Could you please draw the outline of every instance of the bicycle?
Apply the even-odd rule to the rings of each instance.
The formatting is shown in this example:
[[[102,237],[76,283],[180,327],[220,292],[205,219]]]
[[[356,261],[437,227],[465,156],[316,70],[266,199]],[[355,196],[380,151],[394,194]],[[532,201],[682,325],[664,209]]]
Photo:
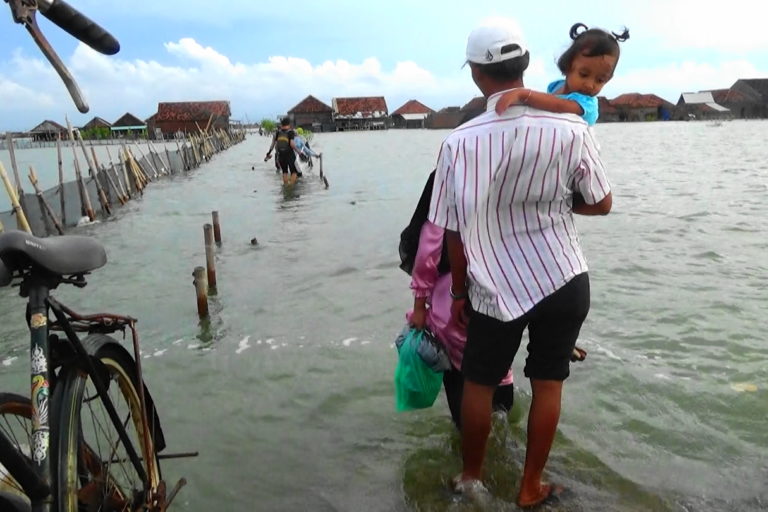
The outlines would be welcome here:
[[[81,315],[53,298],[50,293],[62,284],[86,287],[85,276],[106,264],[106,250],[94,238],[71,235],[42,239],[21,231],[0,232],[0,286],[17,285],[21,296],[27,299],[26,320],[30,331],[31,399],[18,394],[0,393],[0,511],[73,512],[88,510],[165,511],[186,482],[182,477],[169,493],[160,470],[160,459],[194,456],[198,453],[159,455],[166,444],[155,405],[143,379],[136,318],[114,314]],[[114,54],[120,46],[112,36],[62,0],[7,0],[15,22],[23,24],[61,77],[81,113],[89,110],[79,88],[37,26],[35,15],[37,10],[74,36],[103,53]],[[109,334],[131,330],[133,355]]]
[[[185,482],[182,478],[169,494],[161,477],[159,453],[165,448],[165,440],[153,400],[142,377],[136,318],[112,314],[81,315],[54,299],[49,293],[64,283],[84,288],[86,275],[106,264],[106,251],[94,238],[72,235],[41,239],[22,231],[0,233],[0,287],[17,281],[21,296],[27,298],[27,321],[31,335],[31,400],[19,395],[0,393],[0,463],[8,474],[4,479],[16,492],[0,492],[0,505],[19,507],[18,495],[28,496],[32,511],[125,510],[164,511]],[[134,352],[132,356],[110,333],[131,331]],[[193,456],[197,454],[180,454],[165,457]],[[82,339],[77,332],[88,333]],[[55,332],[65,333],[61,339]]]

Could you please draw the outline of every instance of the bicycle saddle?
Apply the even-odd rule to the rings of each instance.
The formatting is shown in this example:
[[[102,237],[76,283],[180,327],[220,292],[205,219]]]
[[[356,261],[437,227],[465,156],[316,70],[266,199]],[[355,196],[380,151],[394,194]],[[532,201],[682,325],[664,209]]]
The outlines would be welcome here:
[[[80,274],[94,270],[104,266],[107,260],[104,247],[96,240],[90,237],[70,235],[48,238],[38,238],[25,232],[13,230],[0,234],[0,261],[5,264],[8,273],[35,265],[55,274],[60,275],[69,275]],[[0,285],[3,278],[2,270],[0,267]]]

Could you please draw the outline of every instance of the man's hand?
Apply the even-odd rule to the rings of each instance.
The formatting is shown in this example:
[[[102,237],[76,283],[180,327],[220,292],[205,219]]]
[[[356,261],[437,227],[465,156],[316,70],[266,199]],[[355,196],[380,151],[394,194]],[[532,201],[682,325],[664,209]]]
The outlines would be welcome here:
[[[265,162],[269,160],[271,156],[271,154],[272,153],[268,152],[265,157],[264,160]]]

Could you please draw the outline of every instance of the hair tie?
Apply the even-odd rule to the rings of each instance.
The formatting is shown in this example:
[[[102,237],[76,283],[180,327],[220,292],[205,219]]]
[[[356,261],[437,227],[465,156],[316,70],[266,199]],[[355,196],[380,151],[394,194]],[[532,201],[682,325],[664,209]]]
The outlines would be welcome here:
[[[573,41],[588,30],[588,28],[585,24],[581,23],[576,23],[571,27],[570,32],[570,36]]]
[[[629,39],[629,30],[625,27],[622,33],[618,34],[614,32],[612,32],[612,34],[617,42],[623,42]]]

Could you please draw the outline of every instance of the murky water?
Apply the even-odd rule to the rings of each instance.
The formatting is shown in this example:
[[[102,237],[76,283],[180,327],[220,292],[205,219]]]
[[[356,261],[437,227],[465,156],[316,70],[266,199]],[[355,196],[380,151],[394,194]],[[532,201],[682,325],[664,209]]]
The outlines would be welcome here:
[[[397,268],[398,233],[408,221],[446,131],[391,131],[317,135],[312,147],[323,152],[330,189],[324,189],[315,171],[292,191],[285,192],[271,165],[261,161],[270,141],[254,135],[189,175],[150,185],[143,199],[129,204],[112,220],[80,229],[105,244],[111,262],[91,276],[87,289],[58,289],[57,297],[84,310],[114,310],[140,318],[145,375],[160,410],[170,451],[200,450],[198,459],[167,461],[163,467],[166,479],[188,478],[175,510],[308,510],[317,511],[472,510],[447,492],[447,482],[460,468],[458,442],[443,398],[429,411],[394,413],[392,379],[397,356],[392,344],[410,301],[409,278]],[[716,128],[700,123],[598,125],[597,129],[614,188],[614,212],[607,217],[577,219],[591,270],[593,301],[580,343],[589,353],[586,362],[574,367],[566,386],[561,426],[548,468],[550,477],[574,491],[557,510],[758,511],[768,506],[768,367],[764,350],[768,299],[768,162],[763,139],[768,123],[735,121]],[[529,385],[522,377],[522,360],[517,362],[517,405],[508,419],[496,419],[486,477],[495,499],[490,510],[515,510],[513,503],[522,464]],[[0,290],[0,389],[23,392],[27,389],[28,353],[22,302],[10,288]],[[217,254],[218,288],[210,324],[198,325],[191,272],[204,262],[202,227],[214,209],[220,211],[224,241]],[[47,150],[51,168],[55,169],[55,150]]]

